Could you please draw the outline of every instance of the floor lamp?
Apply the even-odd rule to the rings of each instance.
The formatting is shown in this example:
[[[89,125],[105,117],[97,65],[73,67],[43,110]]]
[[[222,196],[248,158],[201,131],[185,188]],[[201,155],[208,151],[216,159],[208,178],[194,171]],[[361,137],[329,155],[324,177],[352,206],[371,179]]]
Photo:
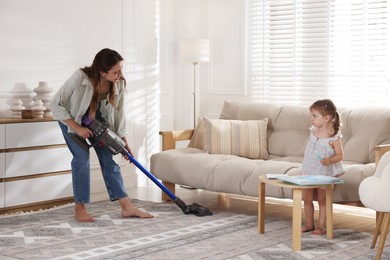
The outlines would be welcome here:
[[[194,73],[193,78],[194,76],[193,97],[193,112],[194,128],[196,127],[197,113],[196,101],[197,103],[196,94],[196,65],[199,63],[210,63],[210,41],[207,39],[187,39],[180,41],[180,61],[186,63],[192,63],[194,67]]]

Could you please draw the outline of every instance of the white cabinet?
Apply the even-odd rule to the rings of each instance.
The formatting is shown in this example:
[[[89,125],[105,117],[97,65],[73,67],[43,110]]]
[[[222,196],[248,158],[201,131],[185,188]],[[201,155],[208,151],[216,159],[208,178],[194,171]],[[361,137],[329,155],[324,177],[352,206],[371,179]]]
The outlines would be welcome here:
[[[4,177],[5,179],[5,153],[1,152],[0,153],[0,182]]]
[[[71,162],[72,156],[66,145],[60,129],[56,121],[44,119],[34,119],[30,120],[20,119],[8,119],[0,119],[0,212],[6,212],[10,209],[27,208],[31,205],[35,207],[49,203],[54,203],[61,200],[71,200],[73,195],[72,189],[71,166]]]
[[[6,191],[5,202],[4,202],[6,207],[13,207],[15,206],[54,200],[63,198],[68,197],[72,195],[71,174],[63,175],[50,176],[42,178],[36,178],[16,181],[6,182],[5,187]]]
[[[1,193],[0,198],[0,209],[5,207],[5,195],[4,197],[5,190],[4,183],[0,182],[0,195]]]
[[[5,147],[5,125],[0,124],[0,180],[4,178],[5,176],[5,155],[3,151],[4,151]],[[0,194],[2,194],[2,190],[0,187]],[[1,206],[1,201],[0,203],[0,208]]]
[[[5,133],[6,135],[5,148],[15,148],[40,146],[60,144],[64,144],[64,139],[60,130],[58,123],[55,121],[48,122],[39,122],[17,123],[11,123],[5,125]]]
[[[13,152],[9,152],[5,154],[6,176],[8,178],[20,176],[26,176],[45,173],[50,172],[54,172],[65,171],[70,169],[70,162],[72,158],[70,153],[67,147],[61,147],[57,148],[48,148],[36,150],[21,151]]]
[[[5,155],[4,151],[5,145],[5,125],[0,124],[0,209],[3,208],[4,208],[5,202],[5,190],[4,186],[5,186],[3,181],[5,177]]]
[[[6,138],[5,137],[5,125],[0,124],[0,150],[4,149],[5,147],[5,142]]]

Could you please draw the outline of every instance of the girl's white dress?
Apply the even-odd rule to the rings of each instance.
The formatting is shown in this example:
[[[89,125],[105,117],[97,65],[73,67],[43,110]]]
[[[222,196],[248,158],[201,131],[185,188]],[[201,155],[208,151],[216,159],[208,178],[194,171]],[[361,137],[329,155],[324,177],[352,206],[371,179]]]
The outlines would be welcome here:
[[[322,165],[320,161],[324,158],[328,157],[332,157],[335,153],[334,149],[330,146],[329,141],[335,141],[342,138],[342,135],[339,133],[334,136],[327,138],[318,138],[314,135],[315,127],[310,127],[310,137],[307,145],[305,149],[304,157],[302,165],[302,171],[303,175],[323,175],[335,177],[338,177],[344,173],[344,169],[342,161],[337,163],[326,166]]]

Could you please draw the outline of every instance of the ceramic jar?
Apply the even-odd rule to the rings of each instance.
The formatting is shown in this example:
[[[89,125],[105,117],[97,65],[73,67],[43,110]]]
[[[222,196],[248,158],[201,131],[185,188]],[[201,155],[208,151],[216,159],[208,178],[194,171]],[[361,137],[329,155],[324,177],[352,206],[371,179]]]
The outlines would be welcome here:
[[[15,118],[21,118],[21,114],[24,109],[25,111],[25,106],[24,108],[22,100],[18,99],[13,99],[12,106],[11,104],[12,117]]]
[[[43,81],[40,81],[37,87],[32,90],[37,94],[33,97],[33,99],[34,101],[41,100],[42,103],[45,108],[44,112],[43,117],[47,117],[51,116],[50,106],[49,106],[51,98],[51,94],[50,94],[53,90],[49,87],[47,82]]]
[[[33,113],[33,118],[43,118],[44,116],[44,112],[46,111],[46,107],[42,104],[44,103],[39,99],[37,99],[34,103],[31,109]]]
[[[22,105],[27,109],[31,108],[30,107],[29,103],[30,103],[34,94],[34,93],[31,89],[27,87],[25,83],[21,82],[19,83],[15,83],[13,88],[10,90],[11,98],[7,103],[11,106],[12,106],[15,100],[20,100],[22,101]]]

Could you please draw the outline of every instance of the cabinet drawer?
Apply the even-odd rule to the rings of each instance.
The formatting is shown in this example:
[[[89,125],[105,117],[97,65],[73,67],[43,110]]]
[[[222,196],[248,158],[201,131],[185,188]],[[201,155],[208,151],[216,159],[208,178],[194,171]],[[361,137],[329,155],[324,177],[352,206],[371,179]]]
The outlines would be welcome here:
[[[13,148],[28,147],[48,145],[59,144],[64,144],[65,142],[58,124],[57,121],[52,121],[48,122],[31,122],[21,123],[5,124],[5,132],[7,137],[5,143],[5,148]]]
[[[6,140],[5,131],[5,126],[4,124],[0,124],[0,149],[4,149],[5,147],[5,138]]]
[[[5,183],[0,183],[0,208],[4,208],[5,206]]]
[[[24,180],[8,182],[5,183],[5,188],[6,192],[5,197],[5,207],[9,207],[13,206],[33,203],[51,200],[74,196],[73,195],[71,174],[66,174],[64,175],[50,176],[46,177]]]
[[[5,178],[5,153],[0,153],[0,178]]]
[[[71,170],[71,164],[72,156],[70,152],[66,146],[61,148],[57,148],[43,149],[27,151],[22,151],[5,153],[5,166],[6,164],[5,176],[6,178],[36,174],[43,173]]]

